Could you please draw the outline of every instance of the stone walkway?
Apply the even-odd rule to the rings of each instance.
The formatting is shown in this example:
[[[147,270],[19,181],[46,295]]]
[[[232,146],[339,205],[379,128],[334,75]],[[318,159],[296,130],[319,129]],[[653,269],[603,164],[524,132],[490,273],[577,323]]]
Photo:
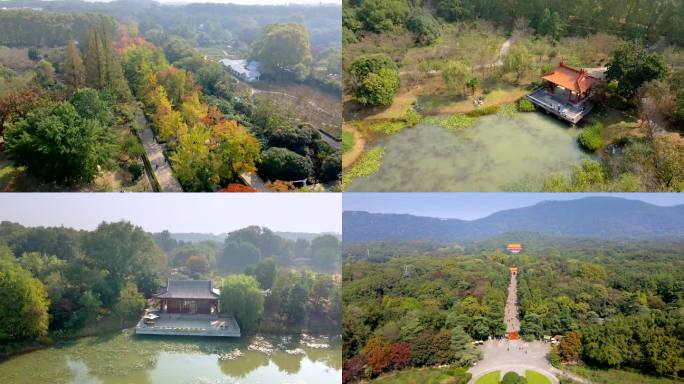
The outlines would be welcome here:
[[[140,125],[144,127],[141,137],[143,145],[161,188],[161,192],[183,192],[181,185],[175,177],[169,164],[164,157],[162,145],[156,142],[154,135],[145,117],[139,111],[138,118]]]
[[[509,285],[507,301],[505,305],[505,320],[507,328],[507,333],[515,332],[519,332],[520,328],[520,322],[518,317],[517,298],[517,275],[512,273],[511,274],[511,280]]]

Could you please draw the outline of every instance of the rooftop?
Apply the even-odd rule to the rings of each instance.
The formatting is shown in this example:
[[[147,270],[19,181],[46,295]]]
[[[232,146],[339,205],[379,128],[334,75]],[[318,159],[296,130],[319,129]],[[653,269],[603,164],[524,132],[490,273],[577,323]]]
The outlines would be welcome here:
[[[219,61],[222,63],[222,64],[246,79],[247,81],[251,81],[258,80],[261,74],[259,68],[260,66],[258,62],[254,61],[250,61],[243,59],[233,60],[235,59],[223,59]]]
[[[167,286],[155,297],[159,298],[206,299],[219,299],[219,294],[216,290],[212,288],[212,284],[210,280],[171,280],[167,280]]]
[[[584,69],[578,69],[568,66],[562,60],[559,66],[555,69],[542,77],[545,80],[558,85],[577,94],[580,94],[585,92],[599,82],[599,79],[589,75]]]

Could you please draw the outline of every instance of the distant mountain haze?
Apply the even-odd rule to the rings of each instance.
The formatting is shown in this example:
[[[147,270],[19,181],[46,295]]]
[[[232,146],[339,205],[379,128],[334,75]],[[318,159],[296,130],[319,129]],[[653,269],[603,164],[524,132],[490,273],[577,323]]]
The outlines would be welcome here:
[[[223,243],[228,235],[228,233],[215,234],[207,233],[170,233],[171,238],[180,241],[194,243],[204,241],[215,241],[221,243]],[[274,231],[274,234],[285,239],[293,241],[300,239],[310,241],[317,237],[330,234],[340,238],[342,237],[338,234],[330,232],[320,233],[296,232],[286,232]]]
[[[457,219],[445,219],[399,214],[378,214],[356,211],[344,211],[343,216],[343,239],[345,243],[373,241],[413,241],[418,240],[450,243],[482,241],[505,233],[522,231],[567,237],[606,239],[627,239],[684,238],[684,205],[669,207],[662,207],[640,201],[609,197],[589,197],[570,201],[547,201],[532,206],[501,211],[480,219],[469,221]]]

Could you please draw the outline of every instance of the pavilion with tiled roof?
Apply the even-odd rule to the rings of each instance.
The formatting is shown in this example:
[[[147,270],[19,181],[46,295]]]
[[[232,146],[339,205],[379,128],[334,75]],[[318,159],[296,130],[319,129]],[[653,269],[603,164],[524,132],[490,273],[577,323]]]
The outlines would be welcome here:
[[[158,294],[154,296],[160,300],[162,312],[170,313],[201,314],[208,314],[217,313],[219,309],[219,300],[220,296],[218,290],[212,288],[212,283],[208,280],[173,280],[169,279],[165,288]]]
[[[570,66],[561,61],[558,67],[553,70],[542,77],[548,86],[551,93],[555,93],[558,87],[568,91],[568,101],[575,104],[579,103],[586,99],[590,94],[591,90],[600,80],[591,76],[583,69],[577,69]]]

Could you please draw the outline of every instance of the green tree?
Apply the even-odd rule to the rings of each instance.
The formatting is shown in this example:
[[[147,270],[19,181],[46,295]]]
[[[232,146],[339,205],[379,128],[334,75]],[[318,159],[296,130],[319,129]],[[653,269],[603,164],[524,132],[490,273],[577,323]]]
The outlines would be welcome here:
[[[360,0],[359,9],[357,16],[362,23],[365,30],[376,32],[389,31],[404,23],[410,11],[409,5],[406,0]]]
[[[69,184],[92,181],[98,172],[98,167],[108,165],[114,147],[112,134],[101,126],[97,120],[83,120],[72,104],[67,102],[59,102],[49,106],[36,108],[21,119],[9,125],[5,133],[5,138],[8,151],[18,165],[26,166],[28,171],[45,181]]]
[[[52,64],[45,60],[41,60],[37,63],[36,76],[36,81],[43,87],[49,87],[55,84],[55,70]]]
[[[503,377],[501,383],[502,384],[527,384],[527,380],[523,377],[514,372],[507,372]]]
[[[220,298],[221,313],[233,316],[236,320],[241,328],[242,334],[248,334],[253,332],[257,329],[262,317],[264,306],[264,298],[260,289],[259,284],[254,277],[243,275],[230,275],[223,280]]]
[[[67,85],[73,90],[83,87],[85,83],[85,69],[81,55],[76,45],[76,40],[70,39],[67,46],[66,56],[64,64],[64,72]]]
[[[259,262],[261,258],[261,253],[258,247],[251,242],[226,239],[221,253],[217,261],[217,265],[221,271],[242,271],[248,266]]]
[[[102,127],[107,127],[112,123],[113,117],[111,111],[111,107],[107,101],[102,98],[97,90],[90,88],[82,88],[77,90],[72,94],[71,102],[78,113],[83,119],[90,119],[97,120]]]
[[[260,285],[261,289],[266,290],[271,288],[276,274],[276,264],[274,258],[269,258],[259,261],[256,265],[248,266],[245,270],[245,274],[253,276],[257,279]]]
[[[114,311],[120,318],[123,326],[126,320],[135,318],[140,315],[144,308],[145,304],[144,297],[138,291],[138,289],[134,283],[129,281],[120,292],[119,299],[114,307]]]
[[[294,324],[301,324],[305,317],[305,307],[308,295],[305,287],[301,281],[297,281],[289,288],[282,307],[282,311],[286,316],[289,323]]]
[[[381,54],[374,54],[372,55],[363,55],[354,60],[350,69],[350,80],[352,84],[352,91],[355,98],[359,103],[369,106],[390,106],[400,85],[399,71],[395,63],[388,56]]]
[[[105,270],[116,281],[122,281],[131,276],[135,275],[141,268],[147,264],[152,257],[154,243],[151,237],[142,228],[125,221],[108,223],[104,222],[99,225],[96,230],[85,236],[83,248],[90,263],[97,268]]]
[[[9,257],[0,257],[0,319],[0,341],[4,342],[36,338],[47,333],[49,319],[48,314],[49,299],[45,288],[40,281],[32,277],[30,273]]]
[[[251,56],[260,62],[262,73],[278,78],[291,77],[293,73],[296,80],[304,80],[309,74],[311,65],[313,60],[310,47],[308,33],[304,25],[291,23],[289,24],[270,24],[264,27],[261,39],[255,44]]]
[[[414,11],[407,21],[407,29],[414,34],[416,42],[420,45],[429,45],[435,42],[441,35],[441,28],[439,22],[428,12],[421,9],[421,10]]]
[[[553,40],[558,41],[565,29],[565,27],[560,16],[557,11],[551,12],[549,8],[545,8],[541,16],[537,25],[536,32],[542,35],[550,36]]]
[[[284,148],[269,148],[261,154],[262,164],[259,170],[266,180],[279,180],[289,181],[306,179],[312,175],[313,171],[313,165],[310,159]]]
[[[442,71],[442,77],[446,84],[448,88],[452,89],[456,89],[463,93],[465,93],[466,88],[468,81],[471,77],[471,72],[469,67],[463,63],[459,61],[450,61],[445,67]]]
[[[92,88],[103,89],[105,85],[107,77],[106,58],[103,43],[98,30],[92,26],[86,33],[86,38],[84,58],[86,84]]]
[[[469,2],[461,0],[440,0],[437,4],[437,9],[438,15],[451,22],[456,21],[463,20],[469,18],[473,11],[473,10]]]
[[[628,99],[632,98],[636,93],[637,89],[644,83],[653,80],[666,78],[668,74],[669,69],[664,59],[660,54],[648,51],[643,47],[633,42],[624,43],[617,47],[613,54],[613,58],[606,73],[606,78],[608,81],[615,80],[618,82],[617,93],[621,96]]]
[[[523,76],[531,67],[531,60],[530,55],[526,48],[518,46],[513,46],[509,51],[504,60],[504,71],[508,73],[514,73],[516,76],[515,81],[518,83]]]

